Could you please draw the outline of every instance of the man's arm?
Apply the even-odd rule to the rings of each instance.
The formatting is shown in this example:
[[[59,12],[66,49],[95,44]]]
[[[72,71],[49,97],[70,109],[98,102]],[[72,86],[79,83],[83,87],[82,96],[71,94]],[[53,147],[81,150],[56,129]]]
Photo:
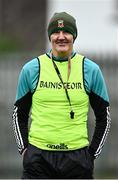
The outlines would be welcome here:
[[[32,103],[32,95],[37,85],[39,77],[39,62],[37,58],[36,58],[25,64],[20,73],[18,83],[16,97],[16,101],[14,105],[13,116],[12,115],[13,123],[13,127],[16,141],[20,154],[23,154],[28,144],[28,125],[29,115]]]
[[[32,102],[32,95],[30,92],[28,93],[23,97],[15,102],[14,106],[13,115],[13,126],[15,137],[19,152],[20,152],[21,155],[27,147],[28,143],[28,124],[29,114]]]
[[[98,156],[101,152],[103,147],[109,131],[110,127],[110,123],[111,119],[110,120],[109,104],[110,103],[106,102],[98,97],[92,92],[91,91],[90,98],[90,102],[96,118],[95,130],[93,136],[91,143],[89,147],[89,151],[91,155],[95,158],[99,157]]]
[[[98,67],[96,71],[93,75],[92,80],[92,86],[91,91],[89,95],[90,103],[95,115],[96,119],[95,129],[91,143],[89,147],[89,151],[91,155],[95,158],[99,157],[98,156],[101,152],[108,134],[110,127],[110,121],[111,123],[110,115],[109,100],[105,83],[102,73]]]

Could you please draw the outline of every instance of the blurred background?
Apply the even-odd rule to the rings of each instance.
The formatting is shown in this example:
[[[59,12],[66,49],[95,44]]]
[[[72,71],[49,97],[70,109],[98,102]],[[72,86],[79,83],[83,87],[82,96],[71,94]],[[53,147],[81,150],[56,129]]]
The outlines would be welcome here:
[[[118,98],[118,30],[118,0],[46,0],[34,0],[36,1],[28,0],[0,0],[0,178],[16,179],[21,177],[22,167],[22,158],[19,154],[16,145],[12,128],[12,116],[13,106],[15,99],[18,76],[23,64],[35,57],[49,50],[50,46],[47,35],[47,24],[52,15],[56,12],[66,11],[75,17],[77,21],[77,25],[79,30],[78,37],[75,43],[74,47],[76,51],[93,60],[100,65],[101,68],[106,81],[110,98],[112,124],[110,132],[100,157],[95,160],[95,177],[101,179],[118,178],[118,136],[118,122],[117,118]],[[94,118],[92,110],[90,108],[89,118],[90,138],[92,135],[94,124]]]

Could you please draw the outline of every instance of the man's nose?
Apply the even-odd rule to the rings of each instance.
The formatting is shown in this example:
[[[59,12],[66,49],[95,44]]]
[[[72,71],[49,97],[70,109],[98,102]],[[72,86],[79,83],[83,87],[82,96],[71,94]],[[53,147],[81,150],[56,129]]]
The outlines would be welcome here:
[[[65,39],[65,36],[63,31],[60,31],[59,34],[58,38],[61,39]]]

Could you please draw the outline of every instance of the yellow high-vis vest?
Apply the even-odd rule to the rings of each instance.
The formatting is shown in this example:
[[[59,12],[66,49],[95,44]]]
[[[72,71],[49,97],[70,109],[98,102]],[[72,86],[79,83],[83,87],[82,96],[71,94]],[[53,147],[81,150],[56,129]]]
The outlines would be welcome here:
[[[40,56],[39,55],[40,65],[40,70],[39,81],[36,89],[33,95],[32,100],[32,108],[31,117],[32,121],[29,133],[29,143],[41,149],[62,151],[73,150],[88,146],[89,142],[88,139],[87,122],[88,106],[89,98],[84,88],[83,66],[84,57],[78,54],[75,55],[71,60],[71,71],[70,76],[67,82],[68,66],[68,61],[61,62],[55,61],[58,68],[62,77],[64,84],[67,88],[70,99],[72,106],[72,108],[75,114],[73,119],[70,118],[70,106],[66,96],[65,89],[56,72],[51,59],[45,54]]]

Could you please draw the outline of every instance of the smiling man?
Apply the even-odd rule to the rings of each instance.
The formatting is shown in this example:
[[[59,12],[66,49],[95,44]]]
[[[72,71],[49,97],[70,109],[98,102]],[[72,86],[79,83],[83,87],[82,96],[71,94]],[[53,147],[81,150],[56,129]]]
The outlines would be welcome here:
[[[36,58],[35,58],[24,65],[19,76],[16,99],[14,106],[13,119],[13,124],[15,136],[19,151],[23,156],[23,173],[22,178],[25,179],[92,179],[93,177],[94,161],[100,154],[105,142],[110,126],[109,99],[104,79],[101,71],[98,65],[89,59],[77,53],[73,49],[74,42],[77,37],[76,19],[65,12],[55,13],[51,19],[48,26],[48,34],[51,45],[51,51]],[[89,109],[89,104],[90,104],[94,112],[96,120],[96,125],[91,142],[88,137],[87,116]],[[31,117],[31,124],[28,129],[28,125],[29,113]]]

